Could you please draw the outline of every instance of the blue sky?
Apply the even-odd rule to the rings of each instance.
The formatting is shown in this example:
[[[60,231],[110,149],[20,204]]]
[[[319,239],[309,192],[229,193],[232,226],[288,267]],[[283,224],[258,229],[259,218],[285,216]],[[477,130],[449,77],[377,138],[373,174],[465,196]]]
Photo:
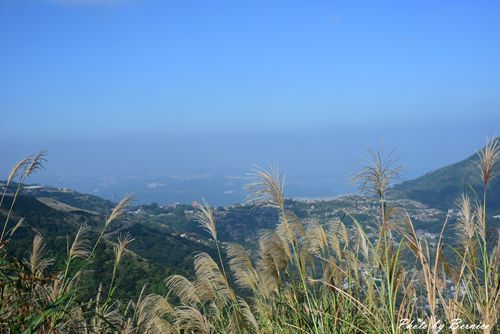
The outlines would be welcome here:
[[[496,1],[194,1],[118,0],[0,0],[0,112],[2,123],[0,138],[4,153],[0,159],[4,173],[16,158],[39,148],[49,150],[50,167],[45,175],[53,177],[62,175],[111,174],[119,165],[122,175],[210,169],[232,168],[237,172],[254,162],[273,160],[298,174],[326,172],[345,174],[359,159],[364,144],[397,149],[410,166],[409,177],[468,155],[481,146],[486,136],[500,133],[500,3]]]

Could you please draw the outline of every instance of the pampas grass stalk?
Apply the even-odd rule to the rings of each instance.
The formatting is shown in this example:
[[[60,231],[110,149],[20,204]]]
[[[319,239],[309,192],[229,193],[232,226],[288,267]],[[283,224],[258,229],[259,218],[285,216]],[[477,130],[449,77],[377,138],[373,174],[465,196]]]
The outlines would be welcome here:
[[[0,244],[3,241],[7,227],[17,199],[26,179],[32,174],[43,167],[43,163],[47,160],[45,160],[46,152],[41,150],[39,153],[33,156],[23,159],[16,164],[12,169],[9,175],[2,197],[0,201],[0,206],[3,201],[7,190],[11,183],[17,175],[20,175],[16,190],[12,198],[12,201],[5,220],[0,238]]]

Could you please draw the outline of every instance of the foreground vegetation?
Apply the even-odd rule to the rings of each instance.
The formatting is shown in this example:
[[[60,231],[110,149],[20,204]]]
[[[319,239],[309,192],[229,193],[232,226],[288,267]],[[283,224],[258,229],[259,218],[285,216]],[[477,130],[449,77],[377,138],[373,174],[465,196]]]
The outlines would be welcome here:
[[[463,194],[457,201],[461,217],[452,228],[444,221],[436,246],[432,247],[416,233],[410,216],[386,199],[386,193],[400,169],[390,160],[383,160],[378,153],[371,152],[371,163],[354,177],[362,190],[374,196],[379,202],[378,236],[370,239],[359,222],[350,213],[326,226],[313,221],[303,222],[285,206],[283,177],[276,168],[267,171],[258,168],[252,172],[253,180],[247,187],[252,195],[250,201],[253,205],[269,207],[277,212],[276,228],[261,232],[257,256],[252,256],[240,245],[219,243],[216,222],[211,207],[205,203],[197,207],[196,219],[210,235],[217,250],[216,254],[198,253],[194,259],[195,277],[189,279],[178,274],[165,279],[166,295],[149,294],[147,285],[135,301],[116,297],[118,277],[124,257],[134,256],[127,248],[134,238],[129,235],[121,235],[114,245],[114,260],[110,269],[109,282],[102,282],[91,298],[84,298],[80,288],[88,270],[99,252],[107,228],[124,214],[132,201],[132,196],[125,197],[113,210],[102,226],[101,232],[94,238],[88,237],[89,229],[85,224],[67,241],[67,253],[61,270],[57,270],[44,245],[44,237],[35,235],[29,258],[13,257],[7,247],[24,221],[13,212],[16,199],[27,177],[41,167],[43,154],[22,160],[12,169],[0,202],[9,201],[10,207],[3,213],[5,217],[0,238],[0,332],[12,333],[327,333],[461,333],[468,326],[467,332],[495,333],[500,298],[500,237],[492,236],[487,227],[487,195],[491,180],[497,176],[500,153],[498,141],[494,139],[481,152],[477,171],[482,181],[482,193]],[[455,233],[457,242],[453,244],[444,244],[443,233]],[[6,192],[10,185],[15,185],[10,194]]]

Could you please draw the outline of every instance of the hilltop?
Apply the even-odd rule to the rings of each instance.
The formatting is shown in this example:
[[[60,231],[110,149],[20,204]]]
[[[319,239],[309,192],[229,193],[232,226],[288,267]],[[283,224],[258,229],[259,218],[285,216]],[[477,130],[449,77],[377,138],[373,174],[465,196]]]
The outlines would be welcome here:
[[[457,199],[464,191],[470,194],[473,199],[476,194],[482,198],[482,183],[478,169],[479,155],[476,153],[461,161],[435,170],[415,179],[403,182],[393,187],[393,197],[398,198],[402,197],[414,200],[442,210],[447,210],[453,208]],[[489,187],[487,204],[491,214],[497,216],[500,212],[500,178],[493,179]]]

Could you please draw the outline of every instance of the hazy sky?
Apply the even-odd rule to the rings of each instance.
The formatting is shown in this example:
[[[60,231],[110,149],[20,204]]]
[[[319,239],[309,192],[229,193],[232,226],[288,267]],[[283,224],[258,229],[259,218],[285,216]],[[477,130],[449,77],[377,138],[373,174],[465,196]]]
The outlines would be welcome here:
[[[0,0],[0,149],[1,171],[4,175],[14,161],[26,154],[43,148],[49,150],[49,165],[44,175],[48,177],[71,176],[191,173],[206,170],[217,170],[238,173],[256,162],[274,161],[283,165],[292,174],[345,175],[359,160],[364,144],[398,151],[411,177],[466,156],[482,145],[486,136],[500,133],[500,1],[277,1],[43,0]]]

